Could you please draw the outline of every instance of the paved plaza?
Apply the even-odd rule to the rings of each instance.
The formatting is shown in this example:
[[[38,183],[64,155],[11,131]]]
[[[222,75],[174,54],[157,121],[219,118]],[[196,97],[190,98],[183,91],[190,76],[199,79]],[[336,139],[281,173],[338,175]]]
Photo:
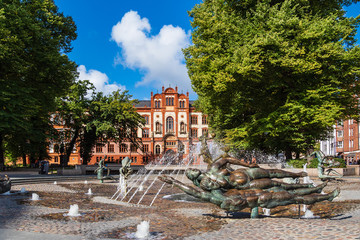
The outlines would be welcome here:
[[[109,181],[102,184],[94,180],[87,182],[68,182],[59,184],[49,183],[13,186],[11,195],[0,195],[0,240],[22,240],[39,239],[46,240],[65,239],[69,240],[88,239],[135,239],[136,226],[145,220],[150,222],[151,239],[279,239],[360,239],[360,178],[344,178],[344,181],[331,182],[324,190],[328,192],[337,187],[341,188],[341,195],[331,203],[326,203],[318,205],[313,208],[315,218],[309,219],[299,219],[296,214],[298,210],[297,205],[292,205],[282,209],[276,210],[268,217],[262,216],[258,219],[249,219],[249,212],[227,213],[213,205],[208,203],[178,202],[164,199],[163,196],[167,194],[180,193],[177,189],[166,185],[153,207],[146,207],[151,200],[150,198],[143,203],[144,207],[133,207],[96,201],[93,199],[109,199],[116,190],[116,182]],[[65,217],[70,205],[75,203],[79,205],[80,217]],[[149,191],[149,195],[155,196],[157,189],[161,188],[161,182],[155,181],[155,190]],[[39,201],[30,201],[32,193],[37,193],[40,197]],[[91,187],[94,193],[91,197],[84,193]],[[25,188],[26,193],[21,193],[21,188]],[[152,181],[146,184],[150,185]]]

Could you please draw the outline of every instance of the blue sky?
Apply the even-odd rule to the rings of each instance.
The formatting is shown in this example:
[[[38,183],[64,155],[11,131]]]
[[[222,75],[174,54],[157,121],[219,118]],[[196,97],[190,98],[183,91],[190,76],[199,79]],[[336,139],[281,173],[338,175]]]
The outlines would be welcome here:
[[[80,79],[87,79],[93,82],[98,90],[108,93],[119,88],[128,90],[133,97],[142,100],[150,98],[150,92],[160,92],[162,86],[178,87],[180,92],[190,92],[190,99],[195,100],[196,95],[191,88],[190,80],[187,75],[186,69],[181,50],[190,44],[190,36],[191,32],[190,19],[187,12],[202,0],[186,0],[182,1],[166,0],[132,0],[128,1],[114,0],[99,1],[91,0],[55,0],[56,4],[65,15],[73,18],[77,26],[78,39],[73,42],[73,50],[69,55],[70,59],[74,60],[79,66]],[[356,16],[360,14],[360,3],[346,9],[348,12],[347,16]],[[359,32],[356,37],[360,38]]]

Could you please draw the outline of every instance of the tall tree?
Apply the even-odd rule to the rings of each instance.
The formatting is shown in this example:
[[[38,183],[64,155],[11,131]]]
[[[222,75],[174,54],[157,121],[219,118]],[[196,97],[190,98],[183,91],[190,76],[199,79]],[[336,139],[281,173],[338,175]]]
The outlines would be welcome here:
[[[68,59],[66,53],[71,51],[71,43],[76,37],[76,27],[71,17],[65,17],[58,9],[52,0],[1,0],[0,5],[0,165],[4,165],[3,148],[3,142],[10,138],[9,143],[17,145],[34,142],[28,139],[35,135],[43,134],[42,139],[46,138],[46,128],[37,128],[36,121],[43,119],[49,119],[49,113],[55,110],[55,97],[63,95],[75,80],[76,74],[76,64]],[[28,136],[20,140],[19,136]],[[18,138],[17,142],[13,141]]]
[[[194,30],[192,36],[193,45],[184,50],[188,70],[194,90],[199,94],[198,106],[210,117],[211,127],[217,132],[217,136],[240,148],[253,148],[273,152],[283,151],[289,159],[292,152],[304,152],[313,146],[316,140],[323,139],[336,120],[348,117],[358,117],[359,111],[356,97],[359,92],[360,47],[355,44],[356,28],[359,24],[359,18],[346,18],[342,7],[358,1],[331,0],[327,1],[290,0],[241,1],[236,0],[205,0],[200,4],[196,5],[189,14],[193,17],[192,26]]]
[[[65,144],[65,165],[69,160],[70,156],[75,146],[80,146],[80,154],[83,160],[83,164],[87,164],[92,156],[91,152],[95,145],[111,141],[118,142],[129,141],[139,145],[139,140],[136,135],[132,135],[129,130],[139,128],[144,123],[144,119],[136,111],[134,107],[136,100],[131,100],[131,96],[127,91],[121,92],[118,90],[109,95],[105,95],[101,92],[96,92],[92,84],[88,81],[79,81],[70,88],[70,93],[65,97],[59,99],[59,105],[58,112],[60,119],[64,121],[63,141]]]

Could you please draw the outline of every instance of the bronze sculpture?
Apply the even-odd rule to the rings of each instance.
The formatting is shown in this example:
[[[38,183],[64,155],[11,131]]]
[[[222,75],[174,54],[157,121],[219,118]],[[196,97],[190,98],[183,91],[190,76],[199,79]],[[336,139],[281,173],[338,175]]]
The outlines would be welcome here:
[[[200,199],[213,203],[226,210],[234,211],[238,211],[248,207],[253,209],[258,207],[271,208],[292,204],[311,204],[326,200],[332,201],[338,195],[340,191],[338,188],[328,194],[321,194],[317,193],[325,186],[310,188],[296,189],[291,192],[282,190],[276,191],[265,191],[261,189],[250,189],[244,190],[232,189],[226,192],[219,190],[206,191],[193,188],[171,177],[162,175],[158,178],[165,182],[174,185],[182,190],[186,193]]]
[[[265,169],[261,168],[255,163],[249,164],[232,157],[227,157],[216,161],[212,164],[207,172],[203,173],[200,170],[191,168],[187,169],[185,173],[190,180],[192,180],[195,185],[205,190],[228,189],[253,189],[251,188],[261,189],[275,187],[283,187],[284,189],[288,189],[310,187],[313,185],[309,184],[289,184],[282,182],[272,180],[271,178],[286,178],[288,177],[295,178],[307,176],[306,172],[296,173],[275,169]],[[243,166],[248,168],[242,168],[231,171],[224,167],[228,164],[231,164]]]
[[[125,157],[122,161],[122,165],[120,169],[119,170],[120,175],[126,180],[128,177],[132,172],[131,165],[132,161],[129,157]]]
[[[187,185],[168,176],[162,176],[158,178],[165,182],[174,185],[190,195],[215,204],[223,209],[233,211],[238,211],[248,207],[252,209],[251,217],[254,218],[258,216],[258,207],[270,208],[292,204],[312,204],[316,202],[327,200],[331,201],[339,194],[340,190],[336,189],[332,192],[328,194],[319,194],[327,183],[315,187],[311,184],[290,184],[270,179],[273,178],[296,178],[308,176],[306,172],[294,173],[277,169],[265,169],[261,168],[256,164],[249,164],[235,158],[227,157],[213,162],[205,173],[197,169],[186,169],[186,176],[199,188],[197,189]],[[231,171],[225,166],[229,163],[246,167]]]
[[[339,162],[336,162],[332,157],[326,156],[325,155],[325,154],[320,151],[314,151],[310,156],[314,155],[318,160],[318,167],[317,165],[318,173],[318,177],[322,180],[328,180],[333,179],[340,178],[343,176],[332,168],[332,167],[340,165],[339,164]],[[325,168],[330,168],[326,170],[327,174],[324,174],[325,170]],[[330,173],[333,173],[337,175],[330,175]]]
[[[10,179],[6,174],[5,177],[0,177],[0,194],[7,192],[11,190],[11,181]]]
[[[97,173],[97,179],[99,179],[103,184],[104,179],[113,179],[110,175],[110,168],[108,168],[106,167],[104,162],[107,157],[107,155],[105,155],[104,158],[100,159],[99,164],[98,162],[99,167],[93,172]],[[107,170],[107,174],[104,178],[104,170]]]

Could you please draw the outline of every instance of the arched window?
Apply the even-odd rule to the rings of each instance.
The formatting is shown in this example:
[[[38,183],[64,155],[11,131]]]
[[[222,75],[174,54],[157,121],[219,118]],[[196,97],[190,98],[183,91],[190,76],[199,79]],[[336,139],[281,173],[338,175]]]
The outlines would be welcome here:
[[[158,145],[156,145],[155,150],[155,154],[158,155],[160,154],[160,146]]]
[[[166,122],[166,132],[174,132],[174,121],[172,117],[167,117]]]

